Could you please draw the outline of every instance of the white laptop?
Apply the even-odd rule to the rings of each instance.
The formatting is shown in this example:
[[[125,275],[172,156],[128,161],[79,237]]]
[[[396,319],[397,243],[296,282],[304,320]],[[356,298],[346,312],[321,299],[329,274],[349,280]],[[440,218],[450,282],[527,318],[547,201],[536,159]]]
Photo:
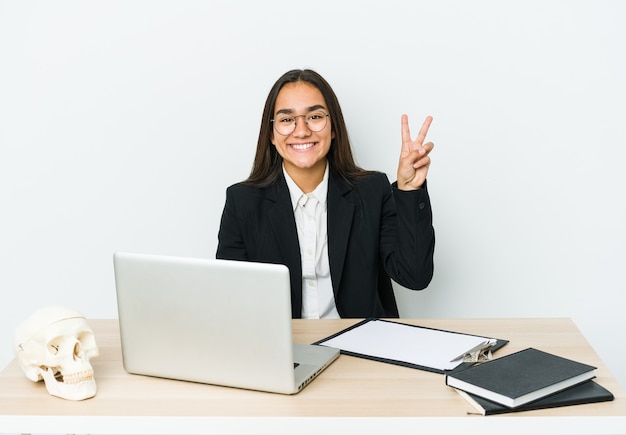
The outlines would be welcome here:
[[[286,394],[296,394],[339,356],[339,350],[330,347],[306,344],[294,344],[292,338],[289,270],[283,265],[212,259],[201,259],[116,252],[113,256],[124,369],[129,373]]]

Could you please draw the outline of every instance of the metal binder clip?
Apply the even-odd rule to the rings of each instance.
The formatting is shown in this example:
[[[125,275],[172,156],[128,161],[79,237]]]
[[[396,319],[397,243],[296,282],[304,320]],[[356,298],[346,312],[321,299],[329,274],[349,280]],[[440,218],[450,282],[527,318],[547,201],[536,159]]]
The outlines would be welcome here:
[[[490,339],[480,343],[471,349],[458,356],[450,361],[451,362],[462,360],[462,362],[470,362],[475,363],[480,362],[484,362],[492,359],[492,354],[491,349],[498,341],[494,339]]]

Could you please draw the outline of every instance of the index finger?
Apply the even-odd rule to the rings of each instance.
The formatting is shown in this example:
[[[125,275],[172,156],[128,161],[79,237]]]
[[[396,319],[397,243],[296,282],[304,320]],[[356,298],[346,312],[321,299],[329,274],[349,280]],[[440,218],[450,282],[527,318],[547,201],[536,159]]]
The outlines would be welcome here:
[[[425,139],[433,119],[432,116],[427,116],[420,130],[416,139],[416,142],[421,146],[423,143]]]

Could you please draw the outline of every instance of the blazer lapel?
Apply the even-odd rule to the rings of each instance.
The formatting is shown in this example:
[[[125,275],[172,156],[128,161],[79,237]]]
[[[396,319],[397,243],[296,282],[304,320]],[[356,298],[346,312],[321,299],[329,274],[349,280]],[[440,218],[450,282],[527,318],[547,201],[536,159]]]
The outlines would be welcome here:
[[[302,297],[301,280],[296,278],[302,276],[300,249],[298,242],[297,230],[289,191],[283,175],[268,191],[266,198],[274,203],[268,209],[268,213],[271,223],[271,227],[273,232],[282,257],[285,263],[291,272],[292,294],[292,306],[294,314],[300,313],[302,304]]]
[[[336,177],[332,171],[329,175],[328,204],[327,210],[328,232],[328,243],[329,261],[333,288],[336,296],[341,280],[344,266],[347,247],[352,225],[354,212],[354,205],[347,196],[352,191],[352,187],[347,183]]]

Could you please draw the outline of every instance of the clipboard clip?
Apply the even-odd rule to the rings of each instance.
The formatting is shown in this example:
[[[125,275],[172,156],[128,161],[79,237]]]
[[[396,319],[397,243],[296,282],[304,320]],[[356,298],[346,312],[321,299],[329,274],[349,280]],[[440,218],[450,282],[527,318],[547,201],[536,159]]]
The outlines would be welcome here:
[[[480,343],[469,350],[451,360],[450,362],[454,362],[462,360],[464,362],[483,362],[492,359],[491,348],[497,343],[497,339],[489,339]]]

